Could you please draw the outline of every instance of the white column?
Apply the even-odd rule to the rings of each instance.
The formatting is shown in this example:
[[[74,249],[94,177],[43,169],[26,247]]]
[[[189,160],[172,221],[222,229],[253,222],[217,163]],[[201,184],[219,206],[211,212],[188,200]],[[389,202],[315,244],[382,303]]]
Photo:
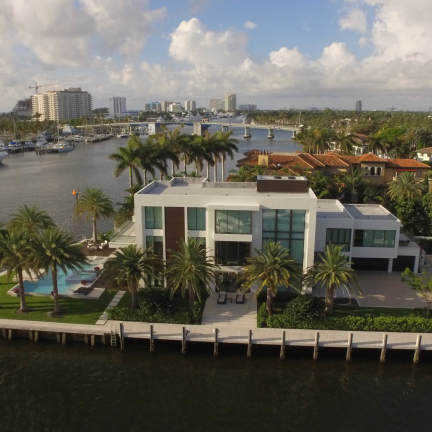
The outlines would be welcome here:
[[[393,258],[389,258],[388,263],[388,267],[387,271],[388,273],[392,273],[393,269]]]

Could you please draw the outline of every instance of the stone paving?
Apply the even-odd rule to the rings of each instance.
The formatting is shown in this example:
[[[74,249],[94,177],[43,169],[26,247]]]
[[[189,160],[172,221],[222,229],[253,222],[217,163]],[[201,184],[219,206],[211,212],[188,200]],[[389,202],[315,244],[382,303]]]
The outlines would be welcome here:
[[[206,302],[203,313],[202,324],[217,327],[221,325],[229,325],[235,327],[246,327],[251,329],[257,327],[257,307],[256,296],[253,294],[246,294],[244,304],[239,304],[235,303],[235,293],[228,293],[228,299],[226,304],[217,304],[218,293],[210,295]]]
[[[108,318],[108,312],[107,312],[109,309],[117,306],[124,295],[126,291],[118,291],[112,299],[111,301],[105,310],[101,315],[98,320],[97,319],[96,325],[103,325],[107,322]]]

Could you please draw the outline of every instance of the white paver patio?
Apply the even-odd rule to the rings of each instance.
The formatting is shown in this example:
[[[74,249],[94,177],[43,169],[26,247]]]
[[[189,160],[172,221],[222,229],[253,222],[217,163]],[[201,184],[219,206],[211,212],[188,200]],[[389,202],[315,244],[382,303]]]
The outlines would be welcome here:
[[[401,273],[397,272],[391,273],[376,271],[358,271],[357,276],[362,294],[355,296],[358,302],[361,307],[377,307],[400,308],[424,308],[424,302],[421,297],[417,295],[417,293],[401,280]]]
[[[225,304],[217,304],[218,293],[210,295],[206,302],[203,313],[202,324],[210,326],[217,327],[225,325],[229,325],[235,327],[245,327],[252,329],[257,327],[257,305],[256,296],[253,294],[246,294],[244,304],[239,304],[235,303],[235,293],[229,293],[227,303]]]

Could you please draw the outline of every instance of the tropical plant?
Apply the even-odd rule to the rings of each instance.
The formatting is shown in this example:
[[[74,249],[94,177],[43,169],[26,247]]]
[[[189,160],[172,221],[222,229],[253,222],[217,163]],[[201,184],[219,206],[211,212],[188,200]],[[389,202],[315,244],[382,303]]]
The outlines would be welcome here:
[[[397,177],[393,181],[389,183],[388,188],[388,194],[391,199],[395,201],[402,200],[410,200],[418,198],[422,195],[422,186],[419,180],[415,177],[413,173],[409,172],[404,172],[397,175]]]
[[[23,205],[12,217],[9,223],[9,227],[14,230],[21,230],[31,236],[36,235],[39,231],[47,228],[51,228],[55,226],[55,224],[51,217],[44,211],[33,205]]]
[[[216,135],[216,139],[220,145],[219,151],[221,163],[221,180],[224,181],[225,179],[225,159],[228,155],[232,160],[235,154],[233,153],[238,151],[237,144],[239,140],[232,138],[232,132],[217,132]]]
[[[402,274],[402,280],[405,282],[422,297],[425,302],[427,311],[426,317],[429,318],[430,316],[430,311],[432,303],[432,277],[431,277],[425,273],[422,273],[418,275],[414,274],[412,270],[407,267]]]
[[[299,265],[291,256],[288,250],[281,246],[280,242],[268,242],[262,251],[256,250],[256,256],[248,258],[248,263],[244,268],[245,276],[245,280],[242,285],[243,289],[247,290],[256,285],[257,285],[256,296],[265,289],[266,291],[266,309],[268,314],[272,316],[272,302],[278,291],[281,287],[285,286],[286,288],[290,287],[298,291],[300,290],[301,270]]]
[[[120,284],[125,284],[131,296],[131,309],[136,309],[138,303],[137,294],[139,283],[143,278],[144,275],[151,272],[153,268],[153,255],[144,251],[136,245],[133,244],[119,249],[115,252],[113,257],[108,259],[104,266],[104,272],[111,276]]]
[[[8,278],[15,277],[18,282],[20,305],[19,312],[26,312],[27,308],[25,299],[24,278],[24,272],[31,274],[32,269],[30,257],[32,252],[32,249],[29,243],[29,237],[25,231],[20,229],[12,229],[5,231],[0,236],[0,268],[6,269]]]
[[[338,131],[335,135],[334,139],[336,143],[338,151],[342,153],[343,154],[352,154],[354,149],[355,143],[354,139],[352,135],[343,131]]]
[[[341,246],[330,244],[326,246],[325,253],[320,255],[319,260],[308,270],[304,280],[308,284],[313,287],[318,284],[324,287],[326,291],[325,302],[325,311],[328,315],[333,313],[335,290],[343,287],[351,291],[358,284],[354,270],[350,268],[346,256],[343,255]]]
[[[133,134],[129,139],[126,147],[122,147],[118,148],[117,152],[110,155],[109,158],[113,160],[117,163],[116,168],[114,173],[116,177],[119,177],[127,168],[129,176],[129,189],[132,189],[134,185],[134,176],[137,184],[142,184],[143,180],[140,171],[141,164],[140,153],[140,149],[142,146],[142,142]]]
[[[177,251],[172,251],[167,261],[167,267],[166,276],[168,287],[173,295],[179,291],[183,298],[187,296],[192,305],[197,299],[200,303],[203,299],[203,293],[210,290],[210,286],[214,281],[215,277],[215,273],[218,268],[213,262],[212,258],[207,256],[207,252],[205,248],[200,245],[196,239],[192,238],[188,238],[187,240],[180,243]]]
[[[78,215],[82,215],[86,214],[88,218],[92,221],[92,238],[95,243],[97,242],[97,228],[96,224],[98,219],[103,218],[107,218],[113,215],[114,211],[111,199],[100,189],[94,188],[89,188],[80,194],[76,207],[76,212]]]
[[[46,272],[51,271],[53,286],[52,294],[54,302],[54,308],[52,314],[57,316],[61,313],[60,309],[58,287],[58,270],[62,270],[65,274],[70,270],[79,270],[87,261],[86,257],[80,244],[75,242],[71,235],[57,228],[49,228],[39,233],[32,242],[32,251],[31,258],[32,268],[45,270]]]
[[[358,192],[360,187],[363,185],[363,174],[360,168],[356,167],[350,167],[347,171],[340,176],[340,182],[341,188],[344,193],[348,192],[353,203],[358,203],[359,194]]]

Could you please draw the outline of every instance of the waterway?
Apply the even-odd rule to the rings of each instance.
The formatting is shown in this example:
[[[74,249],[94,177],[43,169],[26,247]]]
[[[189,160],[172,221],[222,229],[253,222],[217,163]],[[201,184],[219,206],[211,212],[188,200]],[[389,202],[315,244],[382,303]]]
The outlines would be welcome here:
[[[243,348],[221,346],[220,356],[216,359],[211,356],[211,346],[191,347],[187,356],[182,356],[177,345],[162,346],[157,343],[155,353],[149,353],[147,343],[128,344],[125,354],[113,349],[100,347],[92,349],[79,344],[63,346],[47,342],[32,344],[27,341],[0,342],[0,431],[210,431],[297,431],[372,431],[429,431],[432,418],[430,407],[430,393],[432,386],[431,359],[413,367],[407,354],[401,356],[391,353],[388,363],[379,365],[377,352],[355,353],[352,363],[345,362],[340,351],[325,352],[316,363],[311,358],[311,350],[288,352],[286,361],[279,360],[277,349],[257,353],[248,361]]]
[[[116,179],[114,175],[115,163],[108,158],[119,147],[126,144],[127,139],[115,139],[91,144],[79,143],[73,152],[60,154],[49,154],[38,156],[33,152],[29,152],[9,155],[0,166],[0,222],[6,222],[19,206],[25,204],[35,204],[49,213],[60,226],[72,232],[78,240],[90,234],[90,223],[75,216],[74,211],[75,200],[72,194],[73,189],[82,191],[88,187],[100,187],[117,203],[121,201],[128,184],[127,172]],[[272,141],[266,138],[267,130],[252,129],[252,138],[248,140],[243,139],[243,128],[234,128],[233,134],[239,141],[238,147],[239,151],[234,159],[226,161],[226,173],[235,168],[235,161],[242,157],[244,152],[251,149],[263,149],[273,151],[294,151],[299,148],[291,139],[292,133],[284,131],[275,131],[275,137]],[[112,221],[102,221],[100,226],[101,230],[108,230],[112,228]],[[184,133],[192,133],[192,127],[184,127]],[[209,131],[214,132],[219,128],[213,125]]]

